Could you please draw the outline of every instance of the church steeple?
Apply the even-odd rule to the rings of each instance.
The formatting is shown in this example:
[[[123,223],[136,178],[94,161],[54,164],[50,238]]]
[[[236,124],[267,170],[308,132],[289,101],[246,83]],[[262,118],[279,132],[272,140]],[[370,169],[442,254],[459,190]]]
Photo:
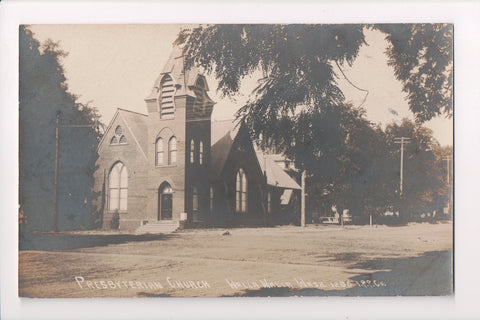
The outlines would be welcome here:
[[[214,103],[207,95],[208,87],[205,78],[196,67],[192,67],[186,71],[185,66],[183,53],[181,47],[175,46],[172,51],[168,60],[159,76],[156,80],[149,96],[145,99],[149,116],[157,117],[161,119],[166,119],[173,118],[175,114],[175,109],[185,107],[186,109],[187,120],[193,118],[201,118],[210,117]],[[182,101],[188,102],[182,106],[175,102],[177,97],[185,97]]]

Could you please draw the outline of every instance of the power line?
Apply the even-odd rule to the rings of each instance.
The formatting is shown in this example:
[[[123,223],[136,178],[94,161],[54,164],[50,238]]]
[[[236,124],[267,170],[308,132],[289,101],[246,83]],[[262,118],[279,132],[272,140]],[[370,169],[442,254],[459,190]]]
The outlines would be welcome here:
[[[351,82],[345,74],[342,69],[338,63],[338,61],[335,61],[336,64],[338,68],[342,74],[349,84],[358,90],[365,92],[366,92],[366,94],[362,102],[359,106],[359,108],[364,104],[369,94],[369,91],[365,89],[360,88]]]

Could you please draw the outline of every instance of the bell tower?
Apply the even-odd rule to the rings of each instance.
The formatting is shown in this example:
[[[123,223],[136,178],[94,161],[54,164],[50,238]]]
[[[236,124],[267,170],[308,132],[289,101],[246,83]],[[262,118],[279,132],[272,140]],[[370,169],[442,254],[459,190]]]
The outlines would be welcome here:
[[[209,201],[210,195],[209,171],[211,143],[211,116],[213,109],[214,103],[208,96],[208,86],[204,75],[198,75],[190,88],[194,94],[194,100],[186,106],[186,147],[187,151],[186,160],[186,180],[187,200],[186,205],[192,222],[201,223],[207,222],[211,216]]]
[[[209,97],[207,93],[209,89],[205,78],[196,67],[185,69],[184,58],[181,48],[175,46],[160,75],[156,80],[150,94],[145,100],[147,106],[149,122],[148,138],[149,142],[149,189],[159,193],[159,186],[166,183],[172,188],[172,220],[180,220],[181,213],[187,213],[188,222],[195,222],[204,221],[209,215],[209,194],[210,186],[208,178],[208,167],[210,159],[211,132],[211,119],[214,103]],[[150,201],[148,212],[162,211],[160,201]],[[172,147],[175,148],[175,162],[171,161]],[[172,136],[175,140],[175,146],[171,146]],[[162,197],[151,197],[156,200]],[[159,220],[163,217],[159,212]]]

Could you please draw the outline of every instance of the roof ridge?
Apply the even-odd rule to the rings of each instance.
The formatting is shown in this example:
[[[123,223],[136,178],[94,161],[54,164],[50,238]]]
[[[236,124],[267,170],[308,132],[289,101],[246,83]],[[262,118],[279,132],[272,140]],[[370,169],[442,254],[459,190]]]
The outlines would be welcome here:
[[[137,114],[142,116],[149,117],[147,116],[149,115],[138,112],[122,108],[119,108],[118,106],[117,110],[118,110],[131,113]]]
[[[229,121],[232,122],[236,120],[237,119],[231,118],[233,119],[224,119],[220,120],[216,119],[212,121],[214,122],[225,122]]]
[[[120,114],[120,115],[122,119],[126,125],[127,129],[129,130],[133,138],[140,150],[146,161],[147,160],[148,162],[148,159],[145,152],[142,147],[129,124],[127,120]]]
[[[110,129],[113,124],[116,117],[118,116],[119,112],[118,107],[114,114],[112,118],[110,119],[109,123],[106,128],[103,135],[98,144],[96,150],[98,151],[100,147],[103,143],[106,137],[106,134]]]

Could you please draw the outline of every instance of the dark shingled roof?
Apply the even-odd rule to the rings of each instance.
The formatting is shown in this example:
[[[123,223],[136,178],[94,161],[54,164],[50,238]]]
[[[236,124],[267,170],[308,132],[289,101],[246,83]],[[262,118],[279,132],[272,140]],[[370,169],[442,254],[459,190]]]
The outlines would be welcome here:
[[[224,166],[231,149],[233,143],[238,132],[239,126],[235,127],[234,120],[224,120],[222,121],[212,121],[211,126],[211,145],[212,143],[211,152],[211,171],[215,178],[219,177]]]
[[[211,170],[212,174],[215,178],[219,177],[224,167],[232,146],[238,133],[240,126],[235,126],[234,120],[225,120],[223,121],[216,121],[212,122],[212,127],[211,140],[212,144],[211,153]],[[263,152],[252,142],[255,152],[257,160],[262,172],[266,171],[267,179],[267,184],[273,186],[288,189],[301,189],[297,182],[292,178],[274,161],[286,158],[282,155],[278,154],[266,154]]]

